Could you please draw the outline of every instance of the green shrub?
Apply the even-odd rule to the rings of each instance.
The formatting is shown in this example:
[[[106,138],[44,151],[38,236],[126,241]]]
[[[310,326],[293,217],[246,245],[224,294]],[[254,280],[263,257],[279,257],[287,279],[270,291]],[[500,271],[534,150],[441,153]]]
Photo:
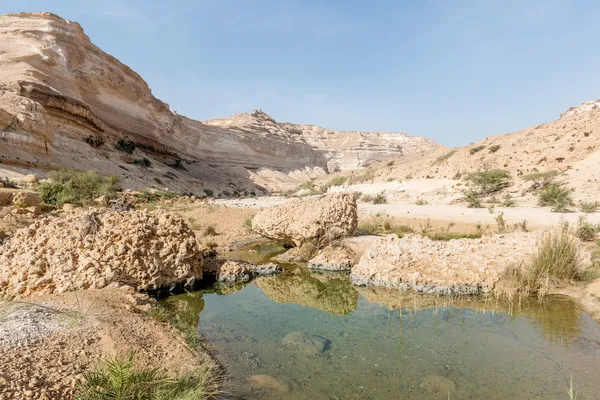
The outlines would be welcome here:
[[[452,150],[447,153],[436,158],[432,164],[432,166],[435,165],[439,164],[446,161],[447,160],[454,155],[457,151],[458,150]]]
[[[247,229],[251,230],[252,228],[252,222],[253,218],[251,216],[244,221],[244,225]]]
[[[469,152],[472,155],[486,148],[486,146],[484,145],[479,145],[481,146],[477,146],[470,149]]]
[[[354,174],[348,177],[348,184],[354,184],[361,183],[372,180],[375,176],[374,172],[372,168],[368,168],[362,173],[358,174]]]
[[[509,181],[511,177],[509,172],[504,170],[495,169],[495,170],[473,172],[468,175],[467,178],[471,183],[478,190],[481,195],[487,195],[495,193],[507,187],[510,183]]]
[[[216,228],[214,226],[210,225],[206,227],[203,233],[204,236],[216,236],[217,234]]]
[[[340,186],[344,184],[347,180],[347,177],[341,176],[340,176],[332,178],[326,185],[326,188],[333,186]]]
[[[394,233],[400,238],[401,238],[405,235],[414,233],[414,230],[410,227],[406,225],[400,225],[396,227],[395,226]]]
[[[593,202],[589,202],[581,201],[579,205],[580,209],[581,212],[588,213],[596,213],[600,207],[600,202],[597,201]]]
[[[558,175],[558,171],[552,170],[552,171],[543,172],[539,172],[528,174],[521,177],[525,181],[541,181],[554,178]]]
[[[43,202],[47,204],[60,206],[67,203],[80,205],[89,204],[96,198],[102,196],[114,197],[121,189],[118,176],[110,176],[104,177],[94,171],[89,171],[85,172],[72,170],[60,170],[49,173],[49,180],[39,183],[36,188]]]
[[[470,190],[464,190],[460,192],[464,195],[463,199],[467,202],[467,207],[470,208],[481,208],[483,207],[480,192],[477,191],[473,189],[468,189]]]
[[[558,232],[544,234],[539,243],[537,252],[528,268],[527,267],[525,276],[528,286],[531,288],[542,285],[550,278],[564,279],[569,280],[578,277],[581,272],[582,267],[577,238],[567,229],[562,229]]]
[[[477,239],[482,237],[482,233],[471,233],[449,232],[436,232],[432,233],[428,233],[423,236],[428,237],[433,240],[438,241],[446,241],[465,238],[468,239]]]
[[[539,193],[539,206],[552,206],[552,212],[568,212],[568,206],[570,206],[574,203],[571,197],[572,190],[556,183],[552,183],[542,188]]]
[[[494,145],[489,148],[489,153],[494,153],[498,151],[501,147],[500,145]]]
[[[144,202],[153,202],[180,197],[182,195],[179,193],[170,191],[162,189],[149,188],[145,188],[136,194],[136,198],[137,197]]]
[[[578,238],[583,241],[594,241],[597,233],[600,231],[600,226],[596,226],[590,223],[585,216],[579,216],[578,226],[575,233]]]
[[[372,201],[372,203],[377,205],[380,204],[385,204],[387,203],[387,199],[384,193],[383,192],[376,195],[375,196]]]
[[[515,201],[510,194],[507,193],[503,198],[501,205],[505,207],[515,207],[516,203]]]
[[[83,373],[83,379],[78,385],[75,399],[80,400],[179,400],[190,399],[207,400],[216,395],[216,385],[214,377],[210,371],[201,371],[178,378],[170,377],[156,368],[151,368],[146,366],[136,367],[133,362],[133,353],[126,359],[114,358],[106,360],[103,364],[90,371]]]

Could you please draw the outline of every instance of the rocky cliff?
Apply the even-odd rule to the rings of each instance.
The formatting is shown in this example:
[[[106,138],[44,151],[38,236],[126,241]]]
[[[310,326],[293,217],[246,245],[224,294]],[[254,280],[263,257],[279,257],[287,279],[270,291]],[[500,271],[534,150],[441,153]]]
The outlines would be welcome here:
[[[560,118],[562,118],[582,113],[592,110],[596,110],[600,109],[600,99],[597,100],[585,102],[577,106],[573,106],[568,109],[560,114]]]
[[[341,131],[324,128],[313,125],[284,122],[278,122],[261,110],[256,110],[251,113],[243,113],[227,118],[205,121],[204,124],[236,131],[253,133],[257,135],[290,139],[306,144],[323,153],[330,171],[356,169],[386,159],[416,154],[423,154],[442,147],[433,140],[422,137],[417,137],[398,132],[375,132]]]
[[[0,16],[0,144],[0,167],[8,174],[63,168],[94,169],[122,176],[126,185],[136,187],[158,184],[181,190],[193,191],[211,187],[252,190],[260,190],[253,181],[254,172],[262,168],[286,173],[299,169],[327,167],[324,155],[307,144],[288,137],[276,137],[219,128],[186,118],[170,110],[168,105],[154,97],[147,83],[134,71],[94,45],[79,24],[48,13],[20,13]]]

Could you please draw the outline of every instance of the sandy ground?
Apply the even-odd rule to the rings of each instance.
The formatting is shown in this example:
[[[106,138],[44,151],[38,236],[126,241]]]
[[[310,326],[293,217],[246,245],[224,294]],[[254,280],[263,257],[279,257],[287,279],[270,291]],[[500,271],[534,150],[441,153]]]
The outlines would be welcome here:
[[[103,289],[59,294],[22,301],[0,302],[0,332],[3,336],[0,345],[0,399],[63,399],[72,398],[77,380],[81,377],[81,373],[92,368],[103,359],[117,355],[127,357],[131,352],[135,352],[135,361],[140,365],[159,367],[172,374],[178,374],[203,364],[211,366],[211,361],[205,356],[190,350],[174,327],[158,321],[133,308],[124,289]]]
[[[496,219],[501,212],[507,224],[515,224],[527,220],[529,229],[542,229],[548,227],[555,226],[563,221],[567,221],[572,224],[577,224],[579,217],[586,215],[580,212],[566,213],[551,213],[550,208],[530,207],[496,207],[493,214],[487,208],[475,209],[459,205],[430,204],[421,206],[405,203],[393,203],[377,205],[369,203],[359,203],[358,208],[361,215],[377,214],[378,213],[407,220],[422,221],[429,219],[440,224],[453,223],[457,225],[470,225],[474,226],[479,223],[483,225],[496,225]],[[215,203],[230,207],[251,208],[258,209],[277,205],[294,200],[294,198],[276,197],[261,197],[236,200],[220,200]],[[600,224],[600,213],[587,215],[588,221],[595,224]]]

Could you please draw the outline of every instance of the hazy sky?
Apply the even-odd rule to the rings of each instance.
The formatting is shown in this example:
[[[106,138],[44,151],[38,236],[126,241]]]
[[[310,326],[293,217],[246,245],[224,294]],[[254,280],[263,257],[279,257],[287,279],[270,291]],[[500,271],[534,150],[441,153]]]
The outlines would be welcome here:
[[[197,119],[210,119],[261,108],[277,120],[313,124],[341,130],[398,131],[430,137],[446,145],[463,145],[495,133],[509,132],[556,119],[560,112],[572,105],[600,97],[600,0],[573,0],[379,0],[158,0],[0,0],[0,12],[49,11],[80,23],[94,43],[141,74],[156,95],[181,114]]]

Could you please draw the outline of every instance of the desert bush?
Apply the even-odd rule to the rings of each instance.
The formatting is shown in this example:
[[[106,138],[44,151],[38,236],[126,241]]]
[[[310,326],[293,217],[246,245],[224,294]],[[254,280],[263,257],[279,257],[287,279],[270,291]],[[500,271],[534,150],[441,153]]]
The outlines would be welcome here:
[[[504,216],[504,215],[502,212],[495,218],[497,225],[497,232],[500,234],[505,233],[507,229],[506,219],[505,221]]]
[[[507,193],[503,198],[501,205],[505,207],[515,207],[516,203],[515,201],[510,194]]]
[[[501,147],[500,145],[495,145],[491,146],[488,150],[489,150],[489,153],[494,153],[498,151]]]
[[[439,164],[446,161],[454,155],[457,151],[458,150],[452,150],[447,153],[436,158],[432,164],[432,166],[435,165]]]
[[[330,180],[327,185],[328,187],[333,186],[340,186],[344,184],[347,180],[347,177],[341,176],[337,176],[339,177],[335,177]]]
[[[217,243],[213,240],[209,240],[205,242],[205,246],[210,249],[212,249],[218,247],[218,243]]]
[[[392,167],[394,165],[395,161],[393,160],[389,161],[386,163],[387,168],[388,167]]]
[[[497,192],[509,186],[511,177],[509,172],[504,170],[496,169],[492,170],[480,171],[471,173],[467,176],[467,180],[479,191],[481,195],[489,195]]]
[[[588,213],[596,213],[600,207],[600,202],[596,201],[594,202],[590,202],[580,201],[579,207],[581,212]]]
[[[348,181],[347,179],[348,184],[354,184],[361,183],[372,180],[375,176],[375,174],[372,168],[368,168],[362,173],[358,174],[354,174],[348,177]]]
[[[400,238],[402,238],[404,235],[414,233],[414,230],[410,227],[406,225],[400,225],[394,228],[394,233]]]
[[[480,192],[477,191],[473,189],[469,189],[467,190],[462,190],[461,193],[463,194],[463,198],[467,203],[467,207],[470,208],[481,208],[483,207]]]
[[[438,241],[447,241],[457,239],[464,239],[462,238],[471,239],[477,239],[482,237],[482,233],[474,233],[452,232],[435,232],[433,233],[429,233],[423,236],[428,237],[433,240]]]
[[[564,212],[568,211],[568,207],[574,203],[571,197],[572,190],[559,184],[553,183],[542,188],[539,193],[539,206],[552,206],[552,212]]]
[[[216,228],[212,225],[210,225],[206,227],[203,233],[204,236],[216,236],[217,234]]]
[[[526,277],[529,288],[545,285],[549,278],[564,279],[569,280],[578,277],[582,270],[582,265],[578,240],[568,229],[562,229],[557,232],[544,234],[539,243],[537,252],[528,268],[526,270]]]
[[[36,187],[43,202],[47,204],[60,206],[67,203],[82,205],[91,203],[94,199],[101,196],[114,197],[121,189],[119,182],[119,178],[115,176],[108,176],[104,177],[94,171],[89,171],[85,172],[72,170],[60,170],[49,173],[49,180],[39,183]]]
[[[420,206],[427,205],[428,203],[427,201],[421,198],[419,199],[415,202],[415,204]]]
[[[136,194],[137,198],[144,202],[154,202],[162,200],[171,199],[181,196],[180,193],[170,191],[162,189],[150,188],[145,188]]]
[[[470,149],[469,152],[472,155],[486,148],[486,146],[484,145],[479,145],[481,146],[477,146]]]
[[[558,171],[552,170],[553,171],[542,172],[538,172],[522,176],[523,181],[532,182],[531,190],[536,191],[547,186],[553,182],[555,177],[558,175]]]
[[[597,226],[590,223],[585,216],[580,216],[578,221],[578,225],[575,233],[578,238],[583,241],[591,241],[595,240],[596,235],[600,230],[600,226]]]
[[[372,203],[377,205],[380,204],[386,204],[387,202],[387,198],[383,192],[381,192],[374,196]]]
[[[179,378],[170,377],[157,368],[151,368],[146,366],[136,367],[133,361],[133,353],[126,359],[114,358],[106,360],[103,364],[90,371],[83,373],[83,380],[78,384],[76,400],[163,400],[192,399],[207,400],[213,398],[216,394],[216,381],[210,370],[187,374]]]

